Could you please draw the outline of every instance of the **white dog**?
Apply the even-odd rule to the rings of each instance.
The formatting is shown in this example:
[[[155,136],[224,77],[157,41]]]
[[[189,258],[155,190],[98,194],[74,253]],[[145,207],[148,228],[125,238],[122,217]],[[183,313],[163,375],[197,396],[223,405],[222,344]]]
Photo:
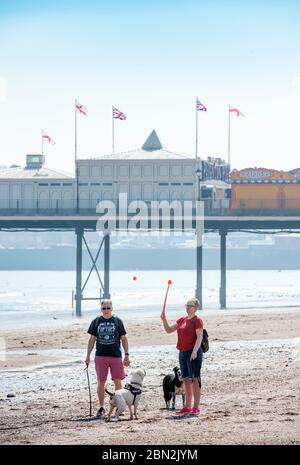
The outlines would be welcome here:
[[[116,391],[112,393],[105,389],[105,390],[110,396],[110,410],[107,417],[106,421],[109,422],[114,409],[116,408],[115,414],[113,418],[114,421],[118,421],[121,414],[125,411],[127,406],[129,410],[131,420],[133,419],[132,406],[134,407],[134,416],[137,420],[137,412],[138,404],[140,400],[142,392],[142,388],[143,380],[146,374],[145,371],[138,369],[131,372],[131,376],[130,381],[125,387]]]

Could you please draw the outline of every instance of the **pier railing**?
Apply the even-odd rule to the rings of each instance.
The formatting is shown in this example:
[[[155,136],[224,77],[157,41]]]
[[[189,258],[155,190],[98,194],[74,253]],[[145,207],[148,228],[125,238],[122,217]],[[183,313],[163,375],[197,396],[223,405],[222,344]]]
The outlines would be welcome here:
[[[28,215],[51,216],[90,215],[99,215],[96,210],[98,200],[84,199],[80,199],[78,206],[75,199],[48,199],[44,200],[10,199],[0,199],[0,216]],[[287,200],[283,203],[272,199],[261,199],[257,200],[247,199],[242,201],[236,202],[234,206],[230,206],[229,201],[222,201],[203,200],[205,216],[300,216],[300,199]],[[117,212],[119,208],[118,200],[107,199],[114,202]],[[144,201],[149,209],[151,208],[151,201]],[[135,199],[127,201],[129,206],[132,201],[137,201]],[[179,199],[182,203],[183,209],[185,200]],[[167,200],[171,205],[174,200]],[[164,199],[157,201],[159,202],[165,201]],[[195,214],[195,208],[193,208],[193,214]]]

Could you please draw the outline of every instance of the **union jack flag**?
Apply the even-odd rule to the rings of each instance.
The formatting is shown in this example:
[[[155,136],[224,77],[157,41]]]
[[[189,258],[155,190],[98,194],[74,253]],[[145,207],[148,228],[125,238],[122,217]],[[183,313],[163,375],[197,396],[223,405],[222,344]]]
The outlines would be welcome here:
[[[241,116],[245,117],[244,115],[239,109],[231,107],[230,105],[229,108],[229,112],[233,112],[236,113],[236,116]]]
[[[112,107],[112,114],[114,119],[126,120],[126,115],[114,107]]]
[[[196,107],[197,111],[205,111],[206,113],[207,109],[198,99],[197,97],[197,102]]]
[[[87,115],[88,110],[83,105],[76,101],[76,106],[75,104],[76,110],[78,110],[81,114],[86,115]]]

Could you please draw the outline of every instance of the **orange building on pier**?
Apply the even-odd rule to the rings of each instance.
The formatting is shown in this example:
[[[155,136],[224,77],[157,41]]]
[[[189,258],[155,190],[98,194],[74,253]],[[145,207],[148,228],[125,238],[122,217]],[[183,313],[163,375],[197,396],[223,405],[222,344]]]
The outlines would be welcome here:
[[[290,209],[299,208],[300,202],[300,168],[294,169],[290,171],[281,171],[270,169],[254,167],[256,168],[246,168],[240,171],[234,170],[230,173],[230,177],[232,185],[231,198],[231,208],[236,209]]]

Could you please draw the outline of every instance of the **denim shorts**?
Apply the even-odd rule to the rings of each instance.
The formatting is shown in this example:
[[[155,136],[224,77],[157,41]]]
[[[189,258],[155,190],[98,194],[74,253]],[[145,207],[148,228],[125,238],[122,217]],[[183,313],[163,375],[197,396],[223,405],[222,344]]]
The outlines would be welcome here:
[[[197,358],[192,361],[190,359],[192,352],[192,350],[184,352],[179,352],[179,361],[181,373],[181,377],[184,379],[188,378],[191,379],[196,378],[200,380],[200,375],[202,363],[203,353],[201,348],[200,347],[197,353]]]

